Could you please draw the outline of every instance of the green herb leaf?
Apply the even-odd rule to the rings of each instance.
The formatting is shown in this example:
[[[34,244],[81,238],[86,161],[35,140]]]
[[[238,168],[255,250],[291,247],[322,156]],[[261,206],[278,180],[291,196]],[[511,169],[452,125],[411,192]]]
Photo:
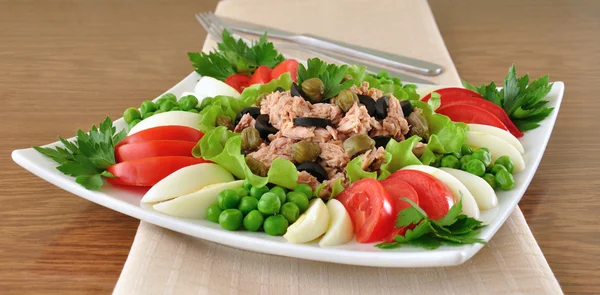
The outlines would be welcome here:
[[[403,198],[401,199],[411,204],[411,207],[401,210],[398,214],[396,225],[396,227],[404,227],[408,226],[412,224],[417,224],[427,217],[427,214],[417,205],[411,200],[407,198]]]
[[[380,243],[375,245],[375,247],[382,249],[390,249],[399,248],[401,245],[401,243],[397,242],[383,242],[385,243]]]
[[[342,82],[348,70],[348,66],[346,65],[337,66],[334,64],[329,64],[317,58],[312,58],[307,60],[307,67],[304,67],[301,63],[298,68],[298,85],[302,85],[303,81],[313,78],[318,78],[324,83],[324,88],[323,99],[325,100],[334,97],[341,91],[354,85],[354,80],[349,80]]]
[[[441,226],[449,226],[453,224],[457,221],[457,218],[462,211],[462,191],[461,194],[461,200],[457,203],[454,204],[446,215],[437,221]]]
[[[103,185],[103,181],[101,175],[102,174],[95,174],[91,175],[87,175],[77,176],[76,178],[76,182],[84,187],[89,190],[99,190]]]

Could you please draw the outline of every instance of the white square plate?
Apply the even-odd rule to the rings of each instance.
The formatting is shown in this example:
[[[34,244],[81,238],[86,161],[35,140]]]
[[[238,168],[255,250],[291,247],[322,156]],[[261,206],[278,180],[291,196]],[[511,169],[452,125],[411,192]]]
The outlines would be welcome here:
[[[289,244],[281,237],[273,237],[263,233],[255,233],[243,231],[230,232],[207,220],[194,220],[171,217],[154,211],[150,206],[142,205],[139,201],[146,190],[137,188],[128,189],[114,187],[107,183],[100,191],[89,191],[75,182],[74,178],[63,174],[55,168],[57,164],[31,148],[12,151],[12,158],[18,164],[43,179],[69,192],[106,207],[141,220],[178,232],[240,249],[276,255],[345,264],[384,267],[435,267],[459,265],[473,257],[484,245],[478,244],[455,247],[446,246],[433,250],[407,247],[391,250],[381,250],[370,244],[360,244],[354,241],[341,246],[320,248],[317,243],[305,244]],[[534,175],[541,160],[555,123],[564,91],[564,82],[555,82],[551,91],[545,98],[555,110],[542,122],[539,128],[527,132],[521,140],[526,152],[524,156],[527,169],[515,175],[517,186],[511,191],[498,191],[499,206],[491,210],[483,211],[482,216],[489,224],[480,232],[480,237],[488,242],[505,221],[521,199]],[[167,92],[180,96],[183,92],[192,91],[200,76],[193,72]],[[114,122],[118,130],[126,126],[122,118]],[[58,141],[47,146],[61,145]]]

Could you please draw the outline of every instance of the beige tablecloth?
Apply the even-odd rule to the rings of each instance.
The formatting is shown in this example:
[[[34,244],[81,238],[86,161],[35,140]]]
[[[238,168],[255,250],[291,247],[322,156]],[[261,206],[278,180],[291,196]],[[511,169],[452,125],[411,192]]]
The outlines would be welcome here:
[[[528,227],[518,207],[489,244],[472,259],[463,265],[454,267],[403,269],[376,268],[342,265],[266,255],[234,249],[163,229],[147,223],[141,223],[129,256],[113,294],[502,294],[562,294],[561,289]],[[441,37],[427,2],[414,0],[361,1],[323,0],[283,1],[273,0],[225,0],[218,5],[216,14],[282,28],[290,31],[317,33],[322,36],[429,60],[444,65],[445,73],[430,80],[442,85],[459,85],[460,80]],[[213,47],[214,43],[210,40],[205,43],[205,50]]]

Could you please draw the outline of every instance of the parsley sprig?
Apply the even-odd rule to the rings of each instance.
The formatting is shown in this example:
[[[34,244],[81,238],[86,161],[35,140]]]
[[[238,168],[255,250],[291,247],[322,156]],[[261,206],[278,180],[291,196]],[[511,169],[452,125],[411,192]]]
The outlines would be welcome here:
[[[513,64],[504,80],[503,89],[498,91],[493,80],[490,84],[477,87],[463,80],[464,87],[477,92],[485,98],[503,108],[517,127],[522,131],[532,130],[540,126],[538,123],[548,116],[552,112],[554,108],[545,106],[549,102],[543,99],[550,91],[553,83],[549,83],[548,75],[539,78],[530,82],[530,78],[528,74],[519,78],[516,74],[516,69]]]
[[[108,116],[99,126],[99,128],[94,125],[88,133],[78,129],[76,139],[72,142],[60,137],[58,138],[65,147],[48,148],[36,146],[32,147],[38,152],[60,164],[56,169],[69,176],[76,177],[76,182],[90,190],[97,190],[101,188],[103,184],[102,176],[107,177],[116,177],[105,170],[110,166],[116,163],[114,155],[114,146],[120,141],[126,137],[127,133],[123,130],[117,133],[112,121]]]
[[[239,73],[251,75],[258,67],[262,65],[273,67],[286,59],[274,47],[273,43],[267,41],[267,37],[266,33],[257,41],[250,46],[240,39],[236,40],[227,30],[223,30],[222,35],[223,41],[218,43],[216,50],[208,53],[200,52],[188,52],[188,55],[197,73],[203,76],[209,76],[223,81],[231,75]]]
[[[460,245],[478,243],[486,244],[485,241],[476,237],[479,232],[478,229],[482,227],[482,222],[461,213],[462,209],[462,200],[452,206],[448,213],[442,218],[438,220],[433,220],[427,217],[427,214],[417,205],[409,199],[402,198],[412,206],[399,212],[396,227],[406,227],[412,224],[417,224],[414,228],[406,231],[404,236],[397,235],[394,242],[389,242],[377,244],[376,247],[383,249],[391,249],[400,247],[403,245],[408,245],[430,249],[435,249],[443,245],[451,245],[455,246]]]
[[[335,96],[341,92],[341,91],[350,87],[354,84],[354,80],[350,79],[342,82],[348,70],[348,66],[344,65],[338,66],[334,64],[329,64],[317,58],[312,58],[307,60],[307,67],[304,67],[301,63],[298,68],[298,84],[301,85],[303,81],[313,78],[318,78],[324,83],[324,88],[323,99],[325,100]]]

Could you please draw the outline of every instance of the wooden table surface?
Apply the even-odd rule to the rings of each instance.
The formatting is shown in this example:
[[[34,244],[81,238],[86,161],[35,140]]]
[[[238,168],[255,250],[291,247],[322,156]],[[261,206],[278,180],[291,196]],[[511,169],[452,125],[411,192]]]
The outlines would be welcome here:
[[[20,1],[0,0],[0,135],[0,199],[0,294],[110,294],[119,275],[137,229],[138,221],[62,191],[18,167],[9,157],[12,150],[55,141],[57,136],[70,137],[79,128],[88,128],[108,115],[116,119],[126,107],[133,106],[168,89],[192,70],[185,53],[201,49],[205,35],[192,16],[193,12],[213,10],[217,1],[178,1],[158,0],[146,1],[90,0]],[[515,62],[520,73],[528,72],[535,77],[550,73],[551,80],[564,81],[566,86],[565,96],[555,129],[539,169],[520,205],[537,240],[566,294],[600,294],[600,218],[600,168],[600,132],[598,112],[600,108],[600,1],[457,1],[431,0],[431,5],[448,48],[462,78],[478,84],[492,80],[501,81],[510,65]]]

